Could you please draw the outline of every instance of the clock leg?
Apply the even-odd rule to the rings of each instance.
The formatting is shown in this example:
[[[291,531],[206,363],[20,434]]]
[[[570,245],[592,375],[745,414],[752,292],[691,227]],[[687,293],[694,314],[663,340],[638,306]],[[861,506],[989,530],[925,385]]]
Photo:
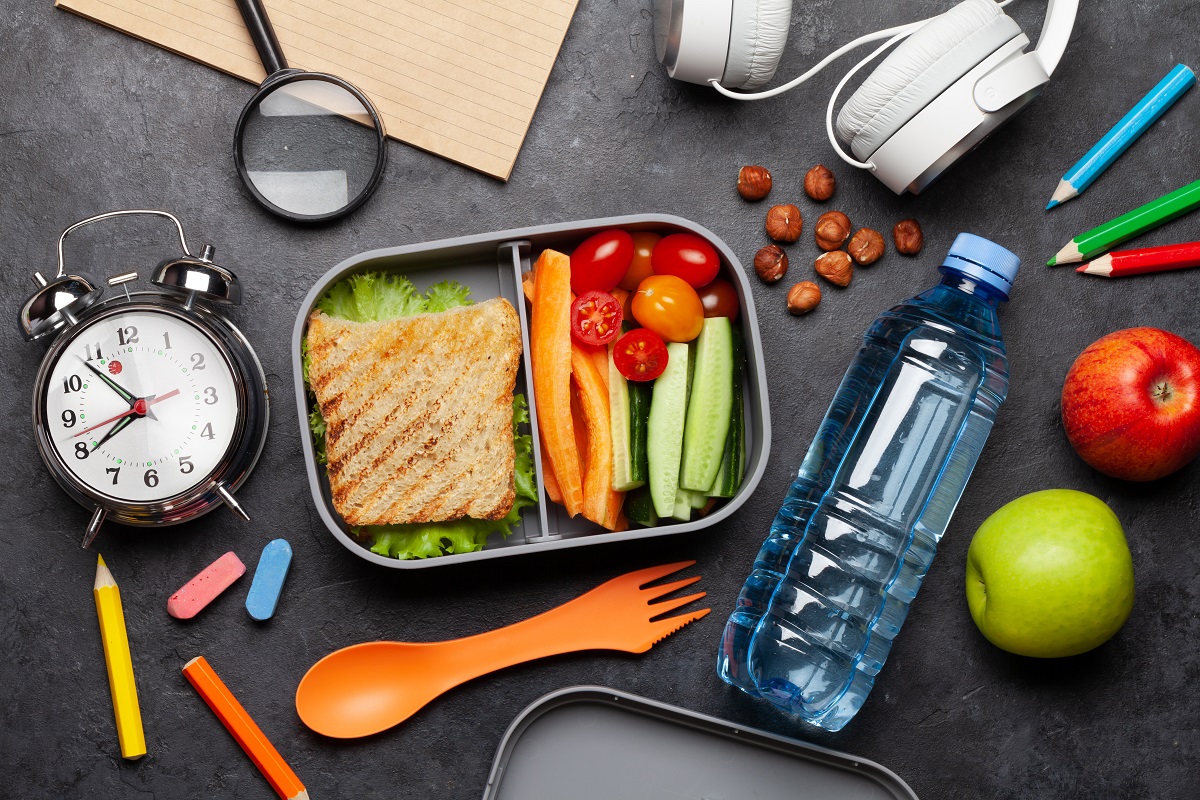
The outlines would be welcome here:
[[[245,522],[249,522],[250,519],[248,515],[225,486],[224,484],[218,483],[215,487],[215,491],[225,504],[238,516]]]
[[[105,509],[98,506],[95,511],[85,531],[85,535],[81,547],[85,550],[90,546],[97,535],[107,513]]]

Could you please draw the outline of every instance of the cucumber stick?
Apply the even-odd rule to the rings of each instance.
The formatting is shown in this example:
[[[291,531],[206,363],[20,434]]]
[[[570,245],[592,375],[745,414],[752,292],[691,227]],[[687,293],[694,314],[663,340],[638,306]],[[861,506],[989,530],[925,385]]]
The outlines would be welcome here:
[[[684,489],[677,489],[673,513],[672,518],[683,521],[689,521],[692,513],[692,497],[696,494]]]
[[[613,490],[618,491],[628,491],[643,485],[646,478],[636,479],[634,475],[630,390],[626,378],[616,369],[612,355],[613,344],[608,349],[608,379],[610,410],[610,423],[613,446]]]
[[[628,521],[647,527],[653,527],[659,525],[659,517],[655,511],[654,505],[648,487],[643,486],[630,492],[626,497],[623,509]]]
[[[706,318],[696,345],[696,362],[686,419],[680,484],[682,488],[707,494],[712,488],[723,459],[730,423],[733,402],[734,364],[732,326],[728,317]]]
[[[652,384],[648,382],[628,382],[630,417],[630,450],[632,479],[643,484],[647,481],[649,476],[647,438],[648,419],[651,405],[652,391]]]
[[[745,457],[745,426],[743,402],[743,342],[739,332],[734,331],[733,341],[734,351],[733,398],[729,430],[720,469],[710,493],[713,497],[732,498],[740,485],[743,477]]]
[[[655,511],[661,517],[670,517],[674,514],[680,471],[687,404],[689,361],[689,346],[685,343],[671,343],[667,345],[668,363],[663,373],[655,380],[647,425],[649,488]]]

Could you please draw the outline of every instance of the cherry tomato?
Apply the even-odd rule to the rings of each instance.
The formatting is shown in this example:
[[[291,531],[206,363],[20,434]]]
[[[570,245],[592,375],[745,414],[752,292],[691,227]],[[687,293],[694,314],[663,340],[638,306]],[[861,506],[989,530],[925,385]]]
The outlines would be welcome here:
[[[652,330],[666,340],[673,342],[690,342],[700,334],[703,324],[703,307],[696,291],[681,278],[670,275],[654,275],[644,280],[640,285],[632,301],[633,316],[641,325]]]
[[[679,277],[696,289],[708,284],[717,276],[720,264],[720,259],[714,247],[699,236],[689,233],[676,233],[664,237],[654,248],[652,256],[652,265],[655,275],[673,275]]]
[[[723,279],[716,279],[698,292],[704,311],[704,317],[728,317],[731,321],[736,320],[740,310],[740,302],[735,288],[731,283]]]
[[[638,328],[628,332],[618,340],[613,350],[613,358],[616,368],[628,381],[649,381],[658,377],[665,371],[669,357],[668,349],[660,336],[645,328]]]
[[[571,331],[574,338],[579,342],[590,345],[604,345],[616,339],[620,332],[623,319],[621,303],[612,295],[599,291],[589,291],[574,300],[571,306]]]
[[[653,274],[651,262],[653,250],[662,237],[658,234],[651,232],[638,232],[632,234],[634,253],[632,263],[624,278],[620,281],[619,286],[632,292],[636,290],[641,281]]]
[[[594,234],[582,242],[571,254],[571,289],[577,296],[593,290],[609,292],[618,285],[629,269],[634,253],[633,238],[627,231],[612,229]]]

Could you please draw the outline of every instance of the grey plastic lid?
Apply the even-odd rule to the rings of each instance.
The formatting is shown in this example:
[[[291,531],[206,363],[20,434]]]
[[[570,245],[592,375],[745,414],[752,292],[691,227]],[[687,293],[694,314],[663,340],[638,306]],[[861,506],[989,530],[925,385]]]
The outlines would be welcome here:
[[[619,691],[596,686],[568,687],[540,698],[518,716],[510,726],[499,747],[483,796],[487,800],[745,800],[917,800],[917,796],[895,773],[872,761],[775,735]]]
[[[1020,267],[1020,258],[1005,248],[985,238],[969,233],[960,233],[954,241],[942,266],[979,280],[997,289],[1007,297]]]

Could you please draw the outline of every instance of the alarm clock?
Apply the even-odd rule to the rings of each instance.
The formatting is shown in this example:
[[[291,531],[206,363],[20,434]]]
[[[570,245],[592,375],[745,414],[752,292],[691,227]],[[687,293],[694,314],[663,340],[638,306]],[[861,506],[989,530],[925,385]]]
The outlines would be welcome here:
[[[37,447],[49,471],[69,496],[93,512],[82,543],[89,546],[105,519],[134,526],[172,525],[194,519],[223,504],[247,522],[250,517],[233,496],[254,468],[266,440],[269,411],[268,388],[262,366],[248,340],[221,311],[242,301],[241,285],[233,272],[214,263],[212,246],[193,256],[178,218],[164,211],[138,209],[105,213],[78,222],[64,230],[58,242],[59,269],[52,281],[35,272],[37,289],[20,310],[20,326],[26,340],[51,339],[34,384],[32,409]],[[148,275],[153,291],[129,292],[128,284],[139,276],[134,271],[113,277],[105,282],[122,293],[103,300],[105,286],[85,272],[66,272],[62,246],[70,233],[101,220],[137,215],[159,216],[175,223],[183,253],[160,262]]]

